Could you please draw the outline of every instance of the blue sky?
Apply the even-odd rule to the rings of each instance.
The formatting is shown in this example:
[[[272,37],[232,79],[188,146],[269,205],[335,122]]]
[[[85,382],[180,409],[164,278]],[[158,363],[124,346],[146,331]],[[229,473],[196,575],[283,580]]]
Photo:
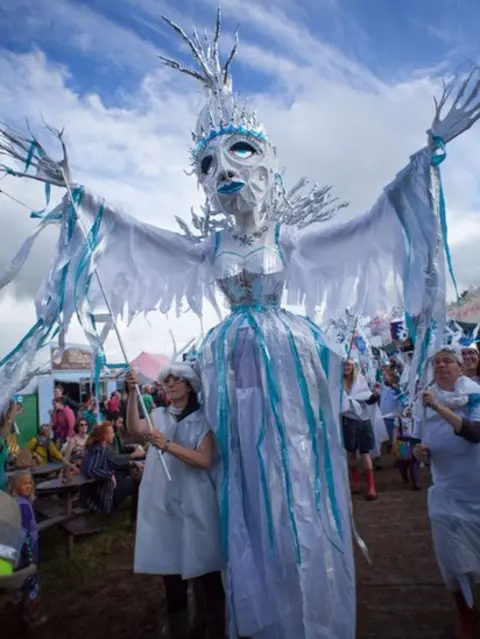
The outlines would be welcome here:
[[[231,46],[236,26],[240,27],[240,51],[233,67],[234,89],[251,97],[276,147],[287,186],[303,176],[333,186],[335,195],[352,203],[346,214],[353,215],[372,205],[380,192],[424,142],[433,114],[433,95],[440,93],[440,78],[479,58],[480,1],[476,0],[228,0],[223,0],[223,53]],[[65,128],[74,178],[128,213],[162,227],[175,228],[174,214],[188,219],[191,205],[198,207],[203,201],[194,178],[184,175],[189,163],[188,147],[202,95],[195,81],[163,68],[156,55],[160,53],[190,62],[183,46],[158,16],[163,12],[189,31],[195,22],[200,32],[212,29],[218,0],[0,0],[0,119],[24,130],[26,117],[34,130],[44,136],[43,118],[52,125]],[[461,288],[480,283],[480,264],[477,257],[480,234],[480,153],[480,125],[449,146],[447,162],[442,166],[447,200],[453,260]],[[32,299],[46,271],[55,238],[53,233],[42,238],[17,283],[0,296],[0,354],[13,345],[34,321]],[[6,236],[4,245],[14,251],[31,231],[34,223],[23,209],[0,195],[0,214]],[[6,178],[1,187],[33,208],[42,207],[43,188],[28,181]],[[150,346],[151,336],[145,326],[129,329],[127,340],[134,354]],[[174,322],[181,343],[199,332],[189,317]],[[154,318],[156,330],[166,334],[167,319]],[[4,251],[0,256],[0,272],[8,264],[10,256]],[[82,341],[82,334],[73,332],[72,341]],[[216,319],[205,317],[205,329]]]
[[[212,26],[215,2],[195,0],[178,0],[174,3],[155,0],[57,0],[15,0],[0,7],[0,41],[7,50],[22,53],[39,47],[50,59],[67,65],[72,73],[71,86],[82,92],[97,92],[107,104],[119,103],[121,92],[131,90],[144,74],[156,66],[155,51],[179,56],[178,44],[158,17],[160,11],[181,20],[187,29],[195,22],[200,27]],[[291,0],[262,1],[256,3],[275,19],[281,17],[363,65],[384,79],[400,80],[419,70],[448,66],[453,69],[460,63],[478,56],[478,26],[480,22],[480,3],[474,0],[306,0],[297,3]],[[281,36],[272,34],[261,21],[255,22],[231,7],[228,0],[223,3],[225,31],[231,34],[239,24],[242,41],[266,46],[272,52],[282,54],[284,47]],[[269,87],[271,78],[243,63],[240,55],[236,76],[237,86],[242,91],[255,91]],[[107,42],[116,38],[119,44],[108,47]]]

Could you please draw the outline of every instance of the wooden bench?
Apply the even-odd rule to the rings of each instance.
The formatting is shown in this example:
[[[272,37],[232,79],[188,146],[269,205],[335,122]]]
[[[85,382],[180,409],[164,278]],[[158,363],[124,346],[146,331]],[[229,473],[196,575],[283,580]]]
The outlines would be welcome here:
[[[61,526],[65,528],[68,527],[64,524],[70,523],[73,519],[89,513],[89,510],[81,507],[73,508],[71,515],[65,514],[57,514],[48,516],[44,519],[38,522],[38,529],[40,533],[56,526]]]
[[[41,498],[35,502],[35,509],[43,519],[38,524],[40,532],[59,526],[67,531],[67,556],[72,555],[75,536],[83,536],[96,533],[102,529],[98,526],[94,527],[86,525],[85,516],[90,511],[74,503],[74,497],[82,485],[96,481],[80,476],[73,477],[67,481],[59,479],[42,482],[37,485],[37,496]],[[54,495],[56,499],[51,499]]]

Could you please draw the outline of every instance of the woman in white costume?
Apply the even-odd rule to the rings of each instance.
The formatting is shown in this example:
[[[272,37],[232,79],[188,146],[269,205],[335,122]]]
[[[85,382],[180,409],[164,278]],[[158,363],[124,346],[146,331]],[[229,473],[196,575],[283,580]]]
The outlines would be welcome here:
[[[357,454],[359,455],[363,468],[367,485],[366,499],[370,501],[377,499],[371,453],[375,448],[375,434],[369,408],[375,406],[378,396],[370,388],[365,377],[361,374],[353,360],[347,358],[344,369],[344,390],[356,410],[356,415],[353,411],[343,412],[342,419],[343,442],[347,453],[352,493],[359,494],[361,490],[360,481],[360,473]]]
[[[140,489],[135,547],[134,572],[163,575],[165,587],[170,639],[188,639],[190,630],[187,589],[189,580],[194,580],[196,594],[203,594],[208,635],[209,639],[223,639],[225,632],[225,602],[221,577],[223,565],[220,540],[218,510],[215,486],[212,474],[216,456],[214,437],[197,399],[201,381],[188,364],[174,363],[161,370],[160,379],[169,401],[169,406],[155,409],[151,414],[154,431],[150,431],[145,420],[139,417],[138,402],[134,390],[135,374],[131,371],[126,378],[130,388],[127,410],[127,427],[133,434],[147,438],[153,445],[148,452]],[[168,481],[157,450],[162,452],[172,479]]]
[[[472,596],[472,584],[480,582],[480,386],[462,374],[462,356],[460,351],[447,345],[437,352],[433,358],[434,385],[424,392],[416,407],[414,437],[422,440],[414,450],[414,456],[419,460],[425,460],[426,454],[430,455],[433,483],[428,492],[428,508],[437,563],[448,589],[452,592],[457,610],[455,625],[455,639],[474,639],[480,636],[480,627]]]

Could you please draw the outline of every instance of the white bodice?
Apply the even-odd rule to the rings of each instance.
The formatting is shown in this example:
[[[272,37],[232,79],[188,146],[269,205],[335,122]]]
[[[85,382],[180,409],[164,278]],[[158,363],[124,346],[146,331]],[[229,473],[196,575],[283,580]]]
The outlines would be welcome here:
[[[249,241],[233,238],[230,232],[220,232],[216,233],[213,261],[214,276],[217,283],[232,308],[239,306],[257,304],[280,304],[285,282],[285,259],[279,243],[279,225],[270,228],[261,236],[257,238],[248,238]]]

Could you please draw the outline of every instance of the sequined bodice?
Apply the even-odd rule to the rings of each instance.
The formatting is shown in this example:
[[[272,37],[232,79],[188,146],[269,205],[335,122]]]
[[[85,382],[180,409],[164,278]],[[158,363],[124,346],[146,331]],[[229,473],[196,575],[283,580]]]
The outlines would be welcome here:
[[[227,299],[232,308],[239,306],[257,304],[279,304],[282,297],[285,279],[285,263],[279,243],[278,232],[278,227],[272,227],[261,238],[252,238],[249,243],[242,242],[234,238],[227,232],[217,233],[214,258],[214,271],[217,284]]]

